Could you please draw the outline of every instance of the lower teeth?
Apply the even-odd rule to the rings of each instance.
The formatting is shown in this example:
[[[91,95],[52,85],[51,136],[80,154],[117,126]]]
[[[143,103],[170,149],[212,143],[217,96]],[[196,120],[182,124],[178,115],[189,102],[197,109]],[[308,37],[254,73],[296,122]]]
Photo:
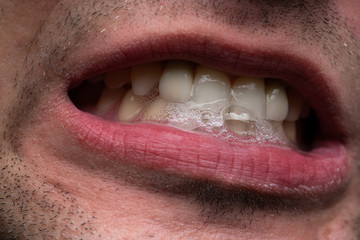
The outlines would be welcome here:
[[[282,127],[281,122],[270,122],[266,120],[247,121],[233,120],[226,120],[223,113],[228,109],[228,105],[215,111],[209,108],[203,109],[199,109],[195,106],[180,104],[170,104],[167,108],[167,115],[171,117],[167,118],[166,124],[190,131],[198,131],[213,135],[226,140],[234,140],[246,143],[256,142],[259,143],[267,143],[292,145],[293,143],[286,137]],[[156,120],[160,122],[165,122],[160,119]]]
[[[137,109],[136,117],[131,118],[121,118],[115,121],[121,121],[130,123],[143,122],[161,123],[162,124],[176,127],[187,131],[200,132],[215,136],[224,140],[241,142],[246,143],[269,143],[283,145],[294,146],[295,142],[289,139],[282,128],[282,122],[271,121],[267,120],[233,120],[227,116],[229,109],[229,105],[225,103],[220,103],[216,104],[211,107],[200,107],[193,102],[181,103],[170,103],[157,96],[155,92],[142,97],[135,96],[136,100],[144,102],[145,107],[142,111]],[[110,120],[114,120],[118,118],[116,111],[109,110],[109,112],[113,112],[112,117],[104,113],[86,108],[86,111],[94,113],[99,116]]]

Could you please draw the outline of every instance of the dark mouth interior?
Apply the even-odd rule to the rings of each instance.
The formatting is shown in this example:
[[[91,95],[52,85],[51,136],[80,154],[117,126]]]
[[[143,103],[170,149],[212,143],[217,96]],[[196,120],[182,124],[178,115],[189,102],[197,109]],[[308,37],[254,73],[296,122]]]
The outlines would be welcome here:
[[[85,80],[81,82],[81,84],[69,90],[68,94],[71,100],[77,109],[94,115],[94,108],[100,97],[101,93],[105,86],[104,81],[104,74],[101,74]],[[315,111],[311,108],[310,113],[306,118],[301,118],[296,121],[296,144],[295,148],[304,151],[310,151],[314,148],[314,144],[320,137],[320,126]],[[122,86],[126,91],[132,88],[131,83],[127,83]],[[110,120],[108,119],[104,118],[104,120]],[[154,94],[158,94],[158,92]]]
[[[306,151],[310,151],[313,149],[315,140],[316,140],[318,135],[319,135],[319,124],[318,119],[315,112],[312,110],[308,118],[302,119],[297,123],[298,133],[300,133],[298,137],[298,141],[299,147],[302,150]]]

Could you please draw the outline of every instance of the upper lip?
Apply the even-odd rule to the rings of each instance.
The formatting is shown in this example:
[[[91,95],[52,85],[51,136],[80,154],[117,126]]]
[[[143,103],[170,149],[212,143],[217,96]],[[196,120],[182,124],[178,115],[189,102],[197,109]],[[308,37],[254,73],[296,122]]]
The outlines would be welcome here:
[[[133,38],[120,41],[110,39],[107,48],[99,46],[74,59],[82,62],[81,68],[71,67],[68,71],[67,89],[88,78],[101,73],[146,62],[170,59],[185,59],[213,67],[237,75],[256,76],[278,78],[298,91],[316,112],[324,137],[326,134],[326,141],[309,153],[269,146],[247,146],[225,143],[217,144],[217,140],[165,127],[161,128],[148,125],[125,126],[120,123],[112,123],[103,121],[76,110],[68,103],[63,105],[72,114],[65,114],[63,109],[59,113],[69,130],[79,137],[82,143],[95,147],[100,145],[105,155],[121,159],[127,159],[141,165],[173,170],[195,177],[208,178],[273,194],[286,194],[323,193],[335,190],[344,185],[349,176],[349,164],[344,146],[346,134],[341,122],[337,117],[341,107],[335,93],[337,89],[332,75],[314,60],[296,49],[285,51],[276,48],[269,42],[264,41],[262,45],[255,45],[248,42],[235,42],[209,34],[165,34],[137,36],[135,43]],[[199,148],[193,156],[210,162],[208,166],[198,166],[195,170],[188,166],[183,167],[185,161],[180,154],[190,148],[190,144]],[[160,137],[167,137],[169,150],[150,149],[149,144],[159,148]],[[135,147],[128,143],[122,143],[125,139],[144,148],[139,153],[139,147]],[[179,146],[184,138],[192,138],[183,146]],[[211,164],[218,164],[213,172],[208,169]],[[221,161],[230,161],[229,166],[221,166]],[[183,166],[175,166],[177,161]],[[280,176],[287,172],[289,176]],[[75,66],[72,61],[68,66]],[[138,144],[144,140],[144,145]],[[91,128],[98,130],[96,133]],[[158,136],[153,136],[156,131]],[[227,160],[223,157],[232,158]]]

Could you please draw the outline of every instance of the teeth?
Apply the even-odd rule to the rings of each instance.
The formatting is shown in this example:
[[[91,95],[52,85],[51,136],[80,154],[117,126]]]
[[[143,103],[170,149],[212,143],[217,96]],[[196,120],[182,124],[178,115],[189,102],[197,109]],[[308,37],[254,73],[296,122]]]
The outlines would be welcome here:
[[[280,135],[284,135],[283,122],[279,121],[269,121],[271,128],[272,131],[279,134]]]
[[[232,97],[231,106],[237,106],[236,110],[241,110],[242,112],[245,110],[253,112],[253,117],[260,119],[265,119],[265,88],[264,79],[256,78],[244,77],[240,77],[235,80],[232,90]],[[238,113],[240,112],[235,112]]]
[[[224,118],[227,120],[236,120],[243,121],[256,120],[256,117],[253,112],[249,110],[246,108],[240,107],[236,105],[231,105],[228,112],[224,114]]]
[[[291,122],[289,121],[285,121],[284,120],[283,125],[284,132],[286,136],[291,142],[296,143],[296,123],[292,121]]]
[[[193,90],[192,99],[195,103],[200,104],[212,104],[223,101],[228,101],[230,93],[230,81],[228,76],[224,73],[208,68],[204,66],[199,66],[196,70],[196,74],[195,74]]]
[[[122,98],[125,92],[126,91],[122,88],[116,89],[110,89],[105,87],[102,91],[101,95],[97,103],[96,108],[96,109],[99,114],[103,114],[109,111],[114,105],[114,104]]]
[[[247,121],[231,120],[227,120],[225,123],[229,130],[241,136],[247,137],[253,135],[256,129],[255,122],[251,121]]]
[[[288,114],[286,120],[289,121],[295,121],[299,119],[303,104],[303,100],[302,99],[296,92],[291,89],[288,89],[287,94],[289,105],[289,109]]]
[[[274,79],[264,80],[263,78],[239,77],[230,81],[230,77],[225,73],[203,66],[199,65],[193,71],[193,64],[185,61],[176,60],[167,62],[164,69],[162,62],[150,63],[111,72],[89,80],[95,82],[103,80],[105,84],[104,88],[97,103],[95,112],[104,117],[112,114],[119,104],[118,119],[125,122],[142,121],[164,122],[185,129],[199,129],[203,131],[218,129],[223,129],[224,125],[232,132],[243,137],[264,138],[278,138],[282,140],[286,137],[290,142],[295,143],[297,138],[296,121],[300,118],[307,118],[312,110],[295,91],[285,88],[284,84]],[[132,89],[126,92],[124,85],[130,82],[132,83]]]
[[[192,66],[189,62],[181,61],[175,61],[169,62],[164,70],[160,80],[159,87],[159,92],[162,97],[167,100],[173,102],[178,102],[183,103],[187,102],[190,98],[193,80],[193,73]]]
[[[143,120],[165,120],[167,117],[168,116],[167,107],[169,103],[169,102],[160,97],[157,97],[151,104],[147,106],[146,110],[143,116]]]
[[[140,99],[136,97],[132,91],[133,90],[129,90],[124,97],[119,108],[118,117],[120,121],[128,122],[132,121],[141,113],[145,106],[144,102]]]
[[[119,88],[123,86],[124,84],[129,83],[130,83],[130,69],[128,68],[124,69],[120,69],[112,72],[107,73],[104,80],[106,87],[110,89]]]
[[[149,63],[136,66],[131,69],[131,78],[132,88],[135,95],[142,96],[146,95],[159,81],[161,74],[162,70],[162,66],[161,63],[156,62],[154,63]]]
[[[284,87],[281,83],[275,80],[271,80],[273,81],[269,81],[266,85],[267,106],[266,113],[266,119],[268,120],[281,121],[285,120],[288,114],[288,102],[285,88]]]

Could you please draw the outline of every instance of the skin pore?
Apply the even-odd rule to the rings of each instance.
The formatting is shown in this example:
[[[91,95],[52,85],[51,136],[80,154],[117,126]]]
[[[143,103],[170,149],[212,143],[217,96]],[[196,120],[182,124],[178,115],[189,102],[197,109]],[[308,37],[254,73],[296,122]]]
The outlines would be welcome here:
[[[0,239],[164,239],[168,236],[178,239],[243,239],[360,239],[360,218],[359,158],[360,128],[359,85],[360,71],[360,5],[356,0],[338,1],[285,1],[279,0],[199,1],[90,1],[1,1],[0,6],[0,46],[1,100],[0,185]],[[341,87],[338,93],[341,111],[335,113],[345,125],[346,137],[344,141],[351,163],[352,175],[347,185],[338,192],[322,196],[308,196],[304,198],[266,195],[244,189],[228,188],[208,180],[196,180],[151,169],[142,168],[128,163],[118,164],[97,164],[105,159],[110,161],[114,159],[80,144],[62,124],[58,113],[54,110],[67,93],[68,81],[90,66],[88,56],[95,58],[102,53],[99,43],[111,47],[115,43],[109,39],[138,38],[142,32],[150,32],[155,36],[164,32],[201,34],[213,28],[219,28],[239,34],[245,39],[277,40],[280,46],[298,45],[314,50],[310,53],[320,57],[325,63],[338,69],[340,78],[333,84]],[[122,47],[131,48],[141,44],[134,41],[133,45]],[[229,57],[232,53],[224,53],[219,59]]]

